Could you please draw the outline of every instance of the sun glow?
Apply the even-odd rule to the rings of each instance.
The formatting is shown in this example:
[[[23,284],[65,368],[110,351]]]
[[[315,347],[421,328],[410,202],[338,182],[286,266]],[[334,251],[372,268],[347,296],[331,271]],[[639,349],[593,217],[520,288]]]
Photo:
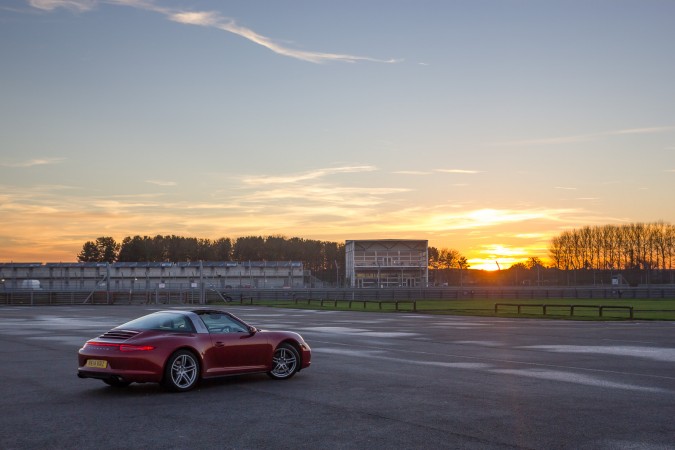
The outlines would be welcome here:
[[[493,271],[509,269],[512,265],[526,261],[528,257],[533,256],[532,250],[520,247],[512,247],[506,244],[489,244],[484,246],[479,252],[479,256],[469,257],[470,268],[480,270]]]
[[[504,270],[521,261],[511,258],[490,259],[480,258],[469,258],[470,269],[490,271]]]

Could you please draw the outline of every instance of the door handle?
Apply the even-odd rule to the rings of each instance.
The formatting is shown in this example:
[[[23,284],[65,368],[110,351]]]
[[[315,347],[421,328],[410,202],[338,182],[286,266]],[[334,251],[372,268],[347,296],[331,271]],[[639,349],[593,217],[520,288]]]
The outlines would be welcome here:
[[[225,345],[225,343],[220,341],[217,341],[215,344],[216,347],[224,347]]]

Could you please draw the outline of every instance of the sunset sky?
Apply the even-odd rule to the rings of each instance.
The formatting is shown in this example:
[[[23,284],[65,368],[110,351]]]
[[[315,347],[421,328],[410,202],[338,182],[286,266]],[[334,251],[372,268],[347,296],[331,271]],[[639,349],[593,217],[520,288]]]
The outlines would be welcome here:
[[[397,238],[428,239],[431,246],[455,248],[468,258],[472,268],[497,269],[533,256],[546,257],[549,240],[565,229],[593,225],[675,220],[675,1],[659,0],[415,0],[190,1],[186,0],[4,0],[0,5],[0,262],[73,262],[85,242],[101,236],[168,235],[204,238],[277,235],[343,242],[348,239]]]

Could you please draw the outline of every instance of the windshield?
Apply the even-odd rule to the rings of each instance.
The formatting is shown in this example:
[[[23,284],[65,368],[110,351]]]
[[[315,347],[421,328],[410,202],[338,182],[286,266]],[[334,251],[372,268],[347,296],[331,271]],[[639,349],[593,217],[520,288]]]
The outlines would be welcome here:
[[[183,315],[169,312],[159,312],[141,317],[116,327],[118,329],[125,329],[145,331],[146,330],[168,331],[177,332],[196,332],[189,318]]]

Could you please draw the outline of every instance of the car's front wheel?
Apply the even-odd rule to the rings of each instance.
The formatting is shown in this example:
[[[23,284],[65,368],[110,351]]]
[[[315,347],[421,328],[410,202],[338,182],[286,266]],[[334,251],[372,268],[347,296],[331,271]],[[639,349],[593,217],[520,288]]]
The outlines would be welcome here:
[[[194,354],[187,350],[179,350],[172,354],[167,363],[165,370],[163,384],[171,390],[180,392],[187,391],[195,387],[199,379],[200,371],[199,362]]]
[[[299,352],[291,345],[283,342],[275,351],[272,360],[272,370],[267,373],[271,378],[278,379],[289,379],[296,373],[299,367],[300,359]]]

